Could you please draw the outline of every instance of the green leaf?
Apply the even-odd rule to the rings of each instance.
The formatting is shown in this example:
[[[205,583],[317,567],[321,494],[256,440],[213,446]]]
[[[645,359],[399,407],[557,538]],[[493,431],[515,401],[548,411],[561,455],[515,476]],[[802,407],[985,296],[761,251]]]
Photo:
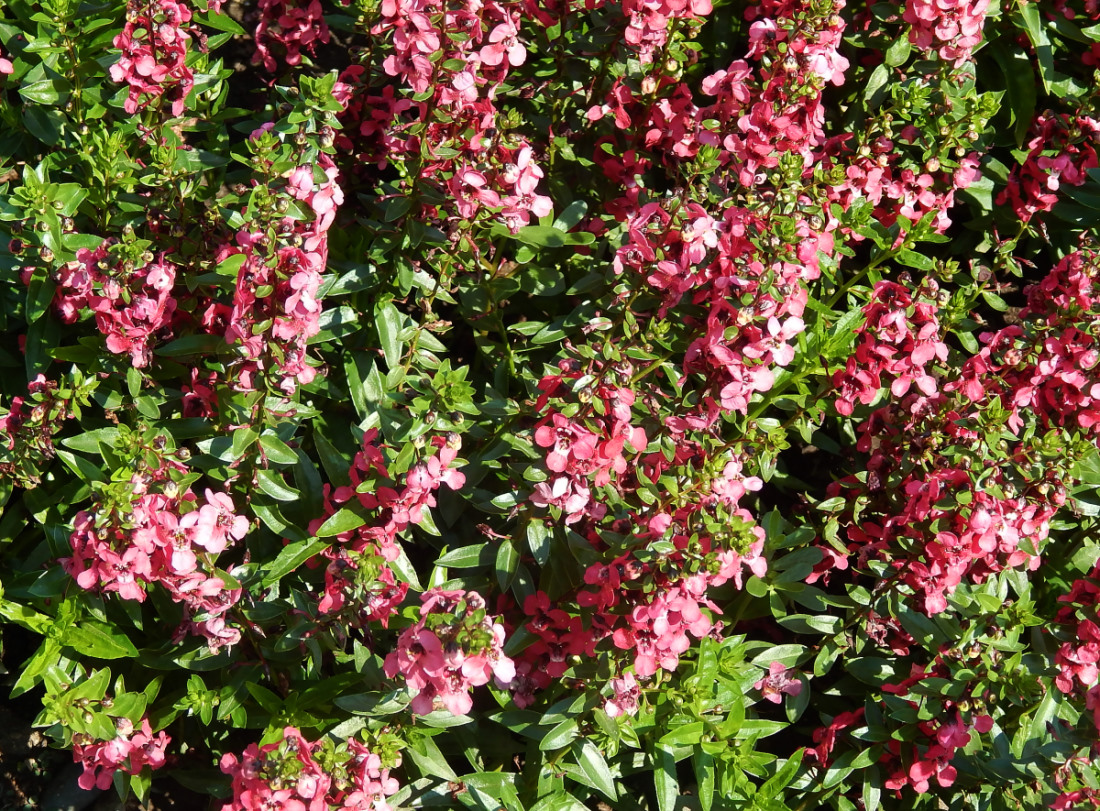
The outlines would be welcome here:
[[[285,705],[282,699],[276,694],[269,689],[261,685],[250,682],[246,682],[245,687],[263,710],[273,716],[278,716],[283,710]]]
[[[549,560],[550,552],[550,530],[544,522],[536,519],[527,524],[526,535],[528,546],[536,562],[541,566],[545,566]]]
[[[584,200],[574,200],[556,217],[553,224],[554,228],[563,231],[567,231],[579,224],[587,212],[588,206]]]
[[[579,801],[575,798],[568,794],[562,789],[557,789],[555,792],[539,799],[539,801],[530,807],[529,811],[589,811],[589,807]]]
[[[567,719],[554,726],[539,743],[539,750],[548,751],[563,748],[578,736],[578,725],[576,719]]]
[[[485,551],[489,549],[489,543],[481,543],[452,550],[444,554],[436,561],[436,565],[451,568],[471,568],[486,564]]]
[[[319,331],[308,339],[308,344],[313,344],[338,339],[356,332],[360,327],[358,316],[354,310],[347,306],[342,306],[324,310],[318,320]]]
[[[1034,117],[1037,101],[1034,70],[1031,59],[1018,48],[1012,48],[1006,43],[1012,40],[1006,37],[1002,37],[995,40],[988,49],[998,66],[1006,84],[1007,105],[1011,113],[1014,126],[1013,136],[1018,147],[1025,143],[1030,126]]]
[[[842,627],[844,622],[842,618],[834,616],[824,615],[794,614],[778,619],[780,625],[797,633],[814,634],[836,634]]]
[[[1100,545],[1087,545],[1077,550],[1072,557],[1071,564],[1078,572],[1085,573],[1090,572],[1095,566],[1100,557]]]
[[[424,591],[417,574],[403,547],[400,547],[400,555],[394,560],[389,562],[390,567],[397,579],[401,582],[408,584],[411,589],[418,592]]]
[[[403,353],[403,343],[398,337],[405,323],[405,318],[390,301],[375,307],[376,327],[386,363],[388,368],[393,369],[400,366]]]
[[[676,763],[674,755],[668,750],[660,746],[656,746],[653,753],[654,763],[654,781],[659,811],[675,811],[677,800],[679,796],[679,788],[676,775]]]
[[[442,753],[432,737],[420,736],[411,743],[406,750],[424,777],[433,778],[440,778],[450,781],[457,781],[458,777]]]
[[[62,111],[51,108],[27,105],[23,111],[23,122],[30,134],[47,146],[57,146],[62,137],[62,128],[67,122],[67,118]],[[63,235],[63,245],[67,246]]]
[[[1035,50],[1040,77],[1046,93],[1051,93],[1051,83],[1054,78],[1054,67],[1053,54],[1050,42],[1044,27],[1044,22],[1039,9],[1034,3],[1017,0],[1017,10],[1019,14],[1019,20],[1013,18],[1014,23],[1025,31]]]
[[[56,293],[56,285],[46,274],[44,270],[39,269],[34,272],[28,285],[26,296],[26,320],[30,323],[39,321],[47,313]]]
[[[705,725],[701,720],[678,725],[671,728],[669,732],[662,736],[659,741],[660,745],[671,747],[683,745],[693,745],[699,743],[706,731]]]
[[[864,777],[863,782],[862,796],[864,811],[877,811],[881,803],[881,789],[878,784],[878,780],[877,769],[874,769],[875,774],[868,774]]]
[[[256,474],[257,481],[260,491],[278,501],[287,502],[293,502],[301,499],[301,492],[287,485],[280,474],[268,469],[257,469]]]
[[[262,587],[269,587],[276,583],[303,563],[319,553],[331,544],[327,541],[315,539],[293,542],[285,546],[276,557],[264,570],[264,575],[261,582]]]
[[[715,791],[715,758],[700,748],[695,748],[692,757],[699,801],[702,811],[712,811]]]
[[[55,209],[60,216],[74,216],[80,204],[88,195],[88,191],[82,185],[75,183],[63,183],[52,187],[50,196],[55,205]],[[57,208],[55,203],[61,203],[61,207]]]
[[[1007,302],[997,294],[984,289],[981,293],[982,297],[991,308],[999,312],[1005,312],[1008,308]]]
[[[58,449],[56,453],[57,457],[79,477],[85,481],[92,481],[105,482],[108,478],[105,472],[86,459],[66,451]]]
[[[860,681],[873,686],[879,686],[894,678],[896,674],[893,665],[889,660],[877,657],[856,657],[846,661],[845,670]]]
[[[797,666],[799,660],[805,652],[805,646],[792,644],[785,644],[771,647],[754,657],[751,663],[766,668],[775,660],[789,668]]]
[[[43,674],[52,666],[56,665],[60,657],[61,645],[57,640],[47,638],[23,666],[19,677],[12,689],[9,697],[14,698],[33,688],[41,679]]]
[[[194,14],[195,21],[205,26],[221,31],[239,35],[246,35],[246,31],[234,20],[228,14],[211,11],[204,13],[198,13]]]
[[[338,512],[328,518],[317,531],[317,537],[330,537],[354,530],[366,524],[366,519],[346,508],[341,508]]]
[[[9,621],[40,635],[46,635],[52,624],[51,618],[38,612],[31,608],[5,599],[0,599],[0,615]]]
[[[229,457],[232,462],[243,458],[246,452],[256,441],[258,437],[258,432],[248,427],[243,427],[233,430],[231,444],[229,450]]]
[[[520,558],[518,553],[510,540],[503,540],[498,550],[495,563],[496,577],[502,591],[507,590],[515,575]]]
[[[65,78],[59,76],[52,78],[45,78],[22,85],[19,89],[19,93],[29,103],[50,106],[60,106],[65,103],[72,88],[71,83]]]
[[[100,444],[112,448],[119,435],[119,430],[116,426],[86,431],[73,437],[62,439],[61,444],[74,450],[85,453],[100,453]]]
[[[361,715],[372,716],[383,716],[392,715],[402,711],[408,707],[410,699],[404,690],[395,690],[388,693],[368,693],[344,695],[335,698],[333,702],[336,706],[348,712]]]
[[[292,465],[297,464],[298,460],[297,454],[281,440],[273,434],[265,434],[259,438],[260,445],[267,459],[278,464],[287,465]]]
[[[763,799],[770,799],[779,795],[779,793],[789,785],[797,772],[803,757],[805,749],[800,749],[791,756],[773,777],[766,781],[758,793]]]
[[[863,98],[868,107],[876,107],[881,103],[885,95],[885,89],[889,82],[890,78],[890,72],[888,68],[885,64],[880,64],[875,68],[867,82],[863,92]]]
[[[884,60],[886,65],[893,67],[898,67],[902,65],[907,61],[910,54],[911,46],[908,31],[903,31],[887,49]]]
[[[433,728],[444,729],[459,726],[463,726],[472,723],[473,719],[470,715],[454,715],[449,711],[445,709],[441,709],[419,717],[418,722]]]
[[[1022,718],[1021,729],[1027,730],[1024,746],[1028,742],[1044,742],[1050,739],[1047,729],[1047,724],[1055,717],[1058,707],[1058,695],[1062,695],[1058,691],[1048,688],[1046,694],[1035,711],[1029,724]]]
[[[595,787],[612,800],[617,800],[616,786],[610,769],[602,753],[590,740],[584,739],[574,744],[574,752],[579,766]]]
[[[139,656],[139,651],[125,635],[118,632],[109,625],[87,621],[79,625],[69,627],[62,636],[62,643],[85,655],[101,659],[133,658]]]
[[[544,247],[555,248],[570,245],[585,245],[592,244],[595,239],[594,234],[586,231],[568,233],[552,226],[538,225],[529,225],[521,228],[514,238],[528,245],[536,247]]]
[[[921,270],[932,270],[934,266],[932,260],[923,254],[908,250],[900,250],[895,257],[897,261],[906,266]]]
[[[206,334],[194,334],[181,337],[155,349],[155,354],[164,357],[176,357],[196,355],[215,355],[226,350],[227,346],[223,338],[219,336]]]

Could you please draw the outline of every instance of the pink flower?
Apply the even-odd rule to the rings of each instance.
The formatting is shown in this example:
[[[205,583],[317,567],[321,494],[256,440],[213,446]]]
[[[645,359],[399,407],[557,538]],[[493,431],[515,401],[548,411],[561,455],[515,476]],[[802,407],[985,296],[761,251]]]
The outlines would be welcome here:
[[[432,590],[422,594],[421,619],[417,624],[403,631],[398,640],[396,650],[387,655],[383,669],[388,678],[403,677],[406,684],[414,693],[410,707],[413,713],[421,715],[431,713],[438,704],[453,714],[464,715],[472,708],[471,688],[486,684],[492,678],[499,687],[506,687],[516,675],[515,665],[503,652],[504,628],[484,612],[484,600],[475,592]],[[489,639],[479,646],[471,646],[470,640],[477,638],[484,640]]]
[[[612,679],[610,683],[614,695],[605,702],[604,709],[608,716],[615,718],[621,715],[634,715],[638,712],[640,693],[640,689],[632,673],[626,672],[619,678]]]
[[[754,684],[754,688],[761,691],[762,697],[771,702],[777,704],[782,703],[782,694],[796,696],[800,694],[803,686],[801,680],[796,678],[792,679],[789,674],[793,672],[780,662],[774,660],[769,667],[768,673]]]
[[[493,66],[501,65],[506,56],[510,66],[517,67],[523,64],[526,58],[526,48],[518,41],[518,31],[510,21],[496,26],[490,33],[488,38],[490,44],[482,48],[480,54],[481,62],[486,65]]]
[[[153,733],[148,719],[143,717],[139,733],[134,734],[133,725],[128,719],[120,718],[116,720],[118,735],[113,740],[86,744],[73,743],[73,761],[82,764],[83,772],[78,779],[78,785],[85,790],[96,788],[104,791],[111,786],[115,772],[121,769],[126,774],[138,775],[146,765],[153,770],[161,768],[166,763],[165,750],[171,739],[163,732]]]
[[[234,514],[235,507],[227,494],[214,493],[208,488],[205,492],[207,503],[195,512],[189,513],[180,520],[179,525],[189,536],[192,542],[215,554],[219,553],[225,549],[230,538],[239,540],[244,537],[248,529],[248,518]]]

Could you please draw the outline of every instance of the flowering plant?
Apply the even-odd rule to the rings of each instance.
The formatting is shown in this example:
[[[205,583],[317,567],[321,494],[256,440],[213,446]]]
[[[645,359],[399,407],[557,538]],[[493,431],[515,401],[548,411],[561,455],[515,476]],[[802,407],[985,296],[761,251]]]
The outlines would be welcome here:
[[[245,4],[206,0],[0,1],[0,419],[0,609],[6,690],[82,768],[78,786],[216,809],[672,809],[1100,808],[1100,242],[1100,8],[1094,0],[920,0],[846,5],[844,0],[482,0],[265,0]]]

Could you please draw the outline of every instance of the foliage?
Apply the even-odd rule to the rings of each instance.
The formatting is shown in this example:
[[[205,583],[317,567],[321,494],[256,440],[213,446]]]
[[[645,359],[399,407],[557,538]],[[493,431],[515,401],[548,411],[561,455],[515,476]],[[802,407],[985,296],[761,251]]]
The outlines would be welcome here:
[[[241,5],[212,0],[0,0],[0,392],[0,612],[11,696],[41,708],[35,724],[85,766],[81,783],[147,798],[153,781],[177,781],[224,809],[672,809],[1093,808],[1100,806],[1100,548],[1095,540],[1100,504],[1100,161],[1100,11],[1093,0],[912,0],[845,7],[843,0],[554,0],[347,0],[267,0]]]

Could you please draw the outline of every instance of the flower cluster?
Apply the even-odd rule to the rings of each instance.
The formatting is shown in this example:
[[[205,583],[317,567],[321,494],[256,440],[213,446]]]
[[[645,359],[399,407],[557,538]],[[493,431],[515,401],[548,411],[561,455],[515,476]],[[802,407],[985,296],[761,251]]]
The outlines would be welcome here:
[[[503,653],[504,627],[487,614],[484,598],[473,591],[432,589],[421,595],[420,618],[416,624],[403,631],[397,641],[397,648],[386,656],[383,670],[390,679],[400,675],[414,694],[410,708],[414,714],[425,715],[440,707],[455,715],[465,715],[473,706],[471,688],[487,684],[492,679],[500,689],[507,687],[515,677],[516,669],[512,660]]]
[[[246,360],[238,368],[236,386],[247,391],[257,388],[257,376],[270,369],[276,374],[277,387],[288,394],[313,381],[317,370],[307,361],[307,342],[319,332],[322,307],[318,295],[327,258],[327,233],[344,196],[336,180],[338,173],[332,160],[322,152],[314,165],[300,165],[288,173],[284,195],[270,202],[275,212],[269,228],[248,227],[237,232],[234,243],[223,245],[214,258],[219,263],[240,256],[232,303],[225,330],[225,340],[236,347]],[[313,213],[312,221],[285,216],[291,199],[303,202]],[[260,149],[273,148],[275,141],[266,129],[253,133],[253,140],[261,141]]]
[[[544,508],[552,506],[564,513],[566,523],[574,523],[587,514],[595,518],[602,517],[603,509],[599,503],[593,501],[590,486],[603,487],[627,472],[625,452],[642,452],[648,444],[644,430],[632,424],[632,410],[636,397],[633,391],[623,385],[616,385],[611,381],[628,382],[631,371],[628,364],[618,369],[606,370],[593,366],[584,371],[577,361],[564,360],[559,363],[560,373],[543,377],[539,384],[540,395],[535,408],[545,415],[536,427],[534,434],[535,445],[547,449],[546,465],[551,474],[550,480],[537,483],[531,497],[531,503]],[[578,414],[571,418],[556,410],[546,411],[552,400],[568,395],[570,384],[592,380],[584,389],[587,419]]]
[[[1036,568],[1055,513],[1066,501],[1072,459],[1081,447],[1095,447],[1093,440],[1081,440],[1075,451],[1054,433],[1059,429],[1080,429],[1093,436],[1099,415],[1094,395],[1100,393],[1094,372],[1100,353],[1094,338],[1097,262],[1092,252],[1080,251],[1066,256],[1042,282],[1028,289],[1028,306],[1020,312],[1021,322],[981,336],[983,347],[937,387],[935,380],[897,401],[874,412],[860,428],[859,450],[870,454],[865,475],[832,484],[829,495],[845,495],[856,504],[847,534],[861,564],[877,556],[890,560],[930,614],[946,610],[946,599],[965,578],[977,583],[1005,567]],[[1009,451],[1004,465],[988,466],[988,421],[1003,431]],[[900,558],[891,550],[899,544],[910,552]],[[835,558],[827,556],[821,567],[835,567]],[[933,349],[924,355],[943,357]]]
[[[664,550],[660,554],[645,546],[617,557],[607,564],[597,563],[588,567],[584,575],[585,587],[569,598],[555,602],[543,591],[527,597],[523,608],[529,619],[525,628],[538,639],[522,651],[516,663],[517,677],[512,686],[513,698],[520,707],[532,703],[535,691],[547,688],[582,656],[595,657],[597,644],[608,639],[613,650],[623,651],[628,658],[624,664],[634,669],[613,685],[618,712],[629,714],[636,701],[633,678],[649,679],[660,668],[671,673],[678,667],[680,657],[691,645],[691,640],[717,633],[720,627],[710,616],[721,612],[707,596],[707,590],[731,581],[740,587],[743,567],[763,576],[767,566],[761,555],[764,540],[761,528],[751,525],[748,513],[740,510],[722,518],[722,525],[740,540],[726,539],[730,546],[720,547],[711,538],[693,539],[683,530],[692,512],[685,509],[676,516],[681,531],[673,530],[673,516],[659,515],[649,520],[649,528],[636,539]],[[587,622],[563,609],[572,603],[586,610]],[[731,547],[738,543],[746,548],[740,553]]]
[[[110,741],[79,741],[74,736],[73,751],[73,760],[83,766],[83,772],[78,779],[79,786],[86,791],[95,788],[105,790],[111,786],[115,772],[119,770],[127,774],[137,775],[147,766],[153,770],[161,768],[166,762],[165,751],[171,739],[163,730],[154,734],[148,718],[143,718],[139,729],[135,730],[133,723],[126,718],[118,718],[116,722],[117,736]]]
[[[1010,412],[1008,423],[1017,432],[1029,416],[1037,416],[1044,427],[1052,425],[1080,429],[1088,434],[1100,433],[1100,334],[1100,317],[1096,313],[1096,303],[1100,298],[1100,256],[1087,249],[1069,254],[1039,283],[1028,289],[1028,305],[1019,313],[1024,321],[982,336],[983,349],[963,366],[959,381],[952,386],[976,402],[998,396]]]
[[[901,581],[911,586],[926,614],[940,613],[947,608],[947,598],[966,577],[976,582],[1006,567],[1038,567],[1037,551],[1044,547],[1056,507],[1035,487],[1019,481],[1015,469],[983,467],[985,452],[980,434],[958,428],[963,419],[945,395],[908,394],[898,405],[887,406],[875,411],[862,427],[858,448],[871,453],[865,477],[845,479],[830,486],[829,494],[853,500],[860,517],[846,528],[850,551],[857,552],[860,566],[875,558],[887,559],[898,571]],[[906,447],[918,466],[901,463],[900,450]],[[821,566],[838,569],[835,558],[828,554]],[[911,551],[899,554],[898,546]]]
[[[294,66],[301,64],[303,48],[313,55],[317,42],[329,43],[330,33],[324,18],[319,0],[260,0],[258,7],[260,19],[255,30],[254,40],[256,48],[252,61],[255,65],[262,62],[267,71],[276,71],[277,63],[272,49],[276,44],[285,49],[283,59],[287,65]]]
[[[502,82],[510,67],[522,65],[526,57],[526,49],[519,39],[520,10],[515,3],[494,0],[454,12],[445,11],[439,0],[391,0],[382,4],[382,19],[370,30],[375,37],[393,31],[393,54],[387,57],[383,66],[388,75],[401,77],[419,94],[434,86],[442,92],[441,100],[461,109],[479,98],[479,87],[487,84],[491,87]],[[449,60],[461,60],[461,66],[448,67],[444,63]]]
[[[79,249],[75,260],[58,268],[55,302],[59,316],[67,323],[74,323],[85,310],[90,310],[101,333],[105,336],[108,350],[117,354],[128,354],[135,369],[150,366],[154,343],[170,334],[172,319],[178,305],[172,293],[176,278],[176,267],[161,254],[158,258],[147,251],[139,264],[127,259],[119,260],[108,253],[109,244],[105,243],[95,250]]]
[[[990,0],[907,0],[902,18],[912,26],[908,35],[912,44],[926,52],[937,51],[941,59],[958,67],[970,60],[974,49],[982,42],[982,29]]]
[[[907,288],[894,282],[882,281],[876,284],[870,301],[864,307],[865,323],[857,332],[855,352],[848,360],[846,368],[835,373],[832,381],[838,390],[836,409],[840,414],[851,415],[856,400],[868,406],[876,399],[884,386],[888,384],[894,397],[903,397],[913,384],[926,396],[933,395],[937,389],[937,381],[927,368],[933,361],[946,362],[949,348],[941,339],[935,295],[939,286],[929,277],[914,294]]]
[[[342,613],[357,625],[377,620],[386,627],[407,594],[408,584],[397,581],[389,565],[402,555],[399,538],[410,526],[420,524],[426,511],[437,504],[433,494],[443,483],[455,491],[463,486],[466,477],[453,466],[462,443],[457,434],[432,439],[437,452],[417,463],[405,474],[403,487],[391,480],[376,428],[365,432],[362,450],[357,454],[349,471],[350,484],[333,490],[325,485],[326,517],[336,512],[337,506],[354,500],[377,516],[360,528],[337,535],[337,542],[321,553],[326,560],[324,594],[317,607],[322,614]],[[325,519],[315,519],[309,527],[315,533]]]
[[[1094,567],[1087,576],[1073,582],[1069,592],[1059,597],[1060,607],[1051,630],[1063,641],[1055,655],[1054,664],[1060,671],[1053,681],[1063,694],[1075,694],[1079,689],[1084,692],[1086,709],[1091,710],[1093,723],[1100,731],[1100,627],[1095,620],[1095,607],[1100,604],[1100,568]]]
[[[220,761],[221,771],[232,778],[232,800],[222,806],[222,811],[264,811],[277,808],[286,811],[392,811],[386,799],[398,791],[398,781],[390,775],[390,770],[400,765],[400,755],[384,763],[381,756],[356,739],[349,740],[346,745],[335,748],[328,739],[310,742],[295,727],[285,727],[276,741],[264,745],[250,744],[240,757],[232,753],[225,754]]]
[[[182,491],[172,477],[187,469],[162,448],[152,448],[139,444],[138,449],[152,452],[161,464],[157,469],[144,466],[127,481],[114,482],[103,494],[93,509],[77,512],[70,540],[73,556],[61,560],[65,569],[83,589],[118,594],[121,599],[144,602],[148,587],[159,583],[175,601],[184,605],[188,618],[179,630],[180,635],[188,631],[204,636],[212,650],[237,643],[241,632],[227,624],[225,615],[239,599],[242,590],[219,575],[214,566],[216,556],[248,533],[248,519],[238,514],[230,496],[207,489],[202,503],[190,489]]]
[[[40,481],[43,469],[56,454],[53,439],[66,421],[75,416],[79,417],[81,404],[86,405],[95,381],[81,381],[82,385],[63,390],[55,381],[48,380],[41,373],[27,385],[27,398],[17,396],[12,399],[9,411],[0,417],[0,479],[10,479],[25,488],[35,487]]]
[[[667,42],[669,27],[679,20],[690,21],[701,21],[713,11],[711,0],[626,0],[622,4],[622,11],[628,22],[623,38],[637,52],[639,60],[644,64],[653,62],[654,56]]]
[[[382,165],[420,154],[421,144],[431,144],[431,159],[420,164],[418,183],[440,190],[438,216],[473,221],[480,213],[504,223],[512,232],[551,212],[551,200],[536,190],[544,174],[527,139],[518,136],[500,137],[495,95],[511,70],[524,64],[527,50],[520,37],[524,4],[493,0],[453,11],[445,10],[437,0],[403,0],[381,4],[381,20],[370,30],[375,37],[392,33],[393,53],[382,62],[385,72],[404,81],[416,94],[432,94],[430,101],[398,99],[391,88],[358,92],[358,81],[366,76],[360,67],[351,68],[341,77],[353,87],[344,126],[356,127],[363,137],[354,147],[362,150],[359,161]],[[350,138],[341,142],[352,149]]]
[[[169,103],[173,118],[182,115],[186,98],[194,83],[194,73],[186,63],[192,9],[185,3],[174,0],[130,0],[127,6],[126,23],[122,31],[114,40],[114,46],[121,50],[120,60],[109,69],[112,81],[129,84],[129,94],[125,104],[125,111],[132,114],[158,100],[161,105]]]
[[[908,784],[917,794],[928,793],[933,777],[940,787],[949,787],[955,783],[959,772],[950,764],[957,750],[964,747],[970,742],[972,730],[984,734],[992,728],[993,720],[988,716],[978,716],[971,725],[965,722],[957,711],[954,721],[924,722],[919,725],[920,730],[932,743],[921,750],[914,746],[909,769],[898,769],[884,781],[884,787],[898,792]],[[903,747],[896,741],[890,741],[889,753],[896,757]],[[904,688],[897,693],[902,696],[906,692]]]
[[[648,533],[658,545],[671,544],[671,552],[654,556],[650,550],[640,550],[606,564],[594,564],[585,571],[584,580],[587,587],[576,595],[578,605],[592,609],[600,619],[595,625],[601,636],[610,636],[615,647],[631,656],[635,674],[643,679],[653,676],[659,668],[672,672],[678,665],[680,655],[691,647],[690,637],[700,639],[715,631],[716,623],[707,612],[718,615],[719,609],[707,596],[708,590],[732,580],[739,585],[743,566],[762,576],[766,570],[766,563],[760,556],[763,546],[763,530],[753,525],[747,512],[739,511],[729,516],[730,531],[742,533],[743,552],[721,547],[709,538],[690,535],[673,527],[672,516],[660,515],[650,520]]]
[[[1012,170],[1005,188],[997,197],[997,205],[1010,204],[1020,221],[1027,222],[1037,213],[1051,211],[1058,199],[1058,192],[1063,185],[1080,186],[1088,179],[1087,171],[1100,166],[1096,150],[1100,143],[1100,121],[1083,114],[1074,116],[1063,114],[1044,113],[1036,117],[1031,128],[1032,137],[1027,144],[1029,152],[1026,160]]]
[[[687,296],[706,313],[694,325],[699,336],[684,355],[684,372],[703,374],[712,393],[698,407],[699,416],[711,424],[723,410],[746,412],[752,395],[770,390],[775,380],[774,368],[788,365],[795,356],[790,342],[804,330],[805,285],[820,275],[820,266],[832,262],[835,217],[807,194],[793,215],[782,218],[755,202],[790,175],[802,178],[821,158],[825,141],[821,91],[826,82],[841,83],[847,63],[837,50],[845,25],[837,14],[787,3],[766,3],[753,11],[751,55],[761,64],[755,71],[746,60],[736,60],[729,68],[704,79],[702,89],[717,100],[709,105],[695,104],[685,86],[650,110],[626,88],[617,85],[603,107],[588,112],[593,120],[614,109],[617,127],[644,120],[633,143],[623,148],[621,165],[594,156],[606,173],[625,183],[624,196],[609,207],[627,224],[627,239],[616,253],[615,270],[639,272],[663,297],[659,318]],[[637,154],[655,154],[671,167],[704,147],[719,158],[720,182],[731,192],[718,211],[696,202],[642,200],[642,187],[633,179],[648,163]],[[764,236],[782,231],[788,239]]]
[[[334,489],[327,485],[324,492],[329,516],[336,511],[336,506],[355,501],[366,511],[377,511],[377,518],[366,525],[336,537],[355,551],[375,550],[388,561],[396,560],[401,554],[398,538],[411,525],[419,524],[423,519],[424,511],[436,505],[434,493],[443,483],[453,490],[459,490],[465,484],[465,475],[454,467],[461,445],[461,437],[456,433],[433,437],[430,443],[437,451],[412,465],[404,475],[404,486],[399,486],[390,476],[386,461],[384,446],[380,443],[378,429],[370,429],[363,435],[362,448],[357,454],[348,472],[351,483]],[[311,523],[311,531],[315,531],[323,521],[323,517]]]

